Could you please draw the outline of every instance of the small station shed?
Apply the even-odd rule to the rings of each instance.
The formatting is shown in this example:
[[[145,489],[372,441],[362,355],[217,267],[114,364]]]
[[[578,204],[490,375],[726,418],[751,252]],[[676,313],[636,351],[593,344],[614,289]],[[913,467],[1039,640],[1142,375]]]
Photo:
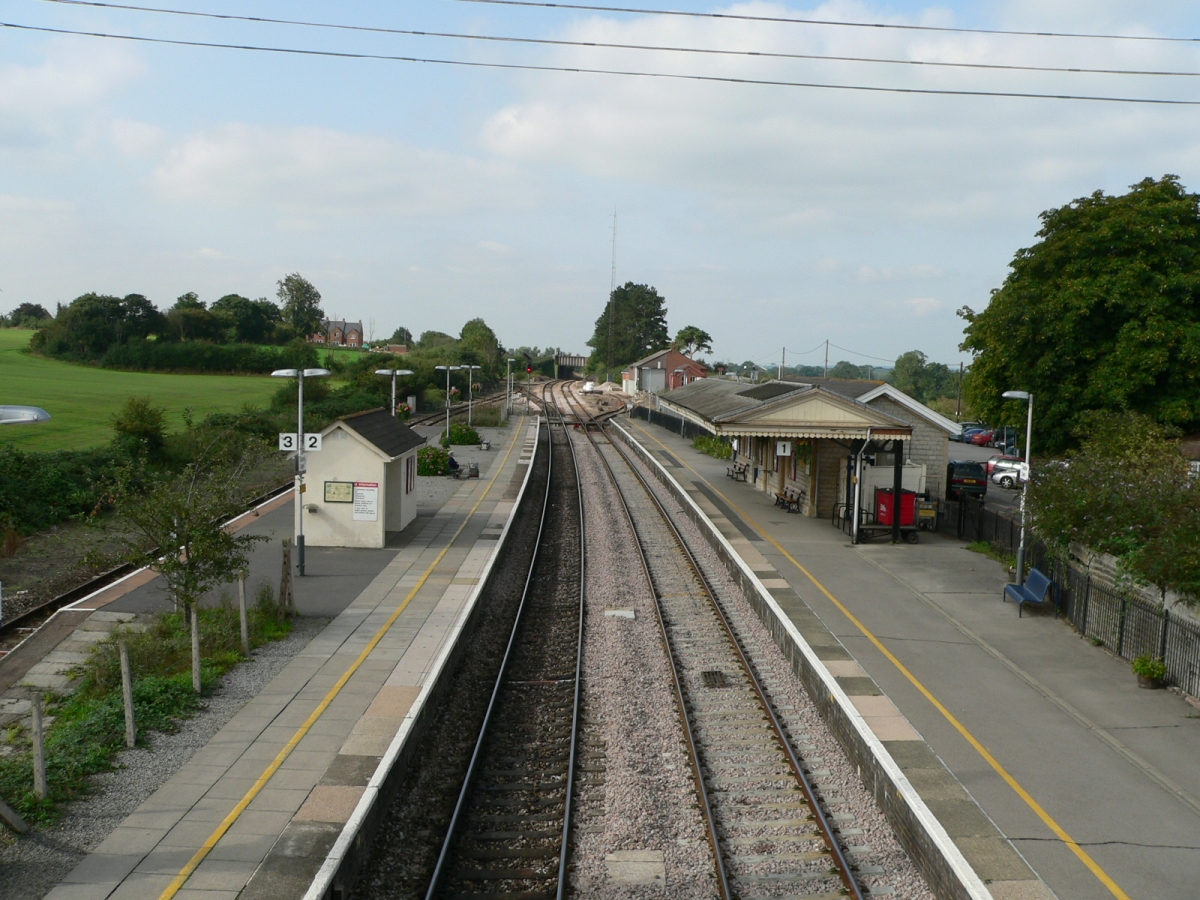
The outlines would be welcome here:
[[[665,349],[631,364],[622,374],[623,390],[628,394],[635,394],[641,391],[656,393],[671,390],[707,377],[709,373],[707,366],[673,349]]]
[[[403,530],[416,516],[416,496],[417,451],[427,441],[383,408],[341,417],[322,430],[323,450],[307,454],[306,492],[304,496],[306,544],[310,546],[384,548],[389,534]]]

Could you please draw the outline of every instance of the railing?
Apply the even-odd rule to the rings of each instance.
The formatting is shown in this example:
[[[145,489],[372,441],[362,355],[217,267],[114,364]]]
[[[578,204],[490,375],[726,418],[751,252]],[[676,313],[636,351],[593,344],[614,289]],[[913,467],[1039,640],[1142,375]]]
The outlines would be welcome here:
[[[660,426],[689,439],[704,435],[712,435],[709,431],[698,425],[674,415],[640,406],[634,406],[630,412],[630,416]]]

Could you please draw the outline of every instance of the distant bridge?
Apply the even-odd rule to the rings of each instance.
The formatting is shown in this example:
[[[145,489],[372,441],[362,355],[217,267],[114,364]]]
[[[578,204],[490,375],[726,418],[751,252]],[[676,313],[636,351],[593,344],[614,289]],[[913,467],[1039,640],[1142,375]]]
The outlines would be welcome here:
[[[554,356],[555,368],[555,377],[567,379],[574,378],[586,368],[590,357],[584,356],[560,355]]]

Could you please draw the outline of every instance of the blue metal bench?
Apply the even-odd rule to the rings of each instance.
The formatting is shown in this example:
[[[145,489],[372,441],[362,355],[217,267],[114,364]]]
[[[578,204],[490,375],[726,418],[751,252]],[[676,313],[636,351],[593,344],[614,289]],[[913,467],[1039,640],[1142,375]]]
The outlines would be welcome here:
[[[1011,599],[1018,603],[1018,613],[1020,618],[1025,604],[1043,605],[1052,601],[1054,584],[1049,577],[1036,568],[1032,568],[1026,577],[1024,584],[1020,585],[1012,584],[1006,585],[1004,589],[1003,600]]]

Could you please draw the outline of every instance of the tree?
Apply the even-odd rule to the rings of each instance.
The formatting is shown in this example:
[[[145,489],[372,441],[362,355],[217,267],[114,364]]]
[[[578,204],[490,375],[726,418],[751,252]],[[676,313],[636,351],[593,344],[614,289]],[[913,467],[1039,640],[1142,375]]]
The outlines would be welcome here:
[[[198,694],[201,689],[201,665],[197,606],[207,591],[230,581],[246,569],[250,548],[265,537],[230,533],[221,523],[242,510],[246,498],[241,482],[248,468],[261,457],[261,447],[223,433],[214,438],[180,474],[159,478],[139,502],[129,504],[122,513],[124,557],[138,566],[145,563],[146,547],[159,548],[161,554],[150,566],[161,576],[174,601],[186,611],[191,623],[193,687]]]
[[[322,296],[312,283],[297,273],[291,273],[278,282],[277,296],[281,302],[283,318],[290,326],[297,337],[306,338],[322,331],[325,314],[320,305]]]
[[[1068,446],[1084,412],[1136,410],[1161,423],[1193,431],[1200,423],[1200,197],[1186,192],[1174,175],[1144,180],[1122,196],[1109,196],[1100,191],[1043,214],[1038,244],[1016,252],[1008,276],[981,313],[965,307],[959,313],[967,322],[962,348],[977,355],[965,388],[977,412],[992,422],[1021,420],[1020,403],[1006,406],[1000,394],[1007,390],[1026,390],[1035,394],[1035,432],[1043,449],[1056,452]]]
[[[1090,413],[1084,414],[1078,432],[1081,448],[1068,454],[1066,460],[1034,466],[1029,501],[1036,531],[1048,543],[1064,552],[1073,542],[1116,557],[1125,571],[1138,580],[1157,586],[1162,591],[1175,590],[1194,601],[1200,594],[1200,482],[1188,476],[1188,463],[1178,451],[1177,432],[1137,413]]]
[[[452,347],[458,342],[453,336],[439,331],[426,331],[421,334],[418,343],[418,347],[423,350],[430,350]]]
[[[866,365],[857,365],[848,361],[842,360],[835,364],[828,372],[828,377],[840,379],[857,380],[863,379],[865,375]]]
[[[41,304],[22,302],[7,316],[10,327],[35,328],[45,325],[46,321],[52,319],[51,315]]]
[[[592,356],[592,367],[594,371],[609,370],[615,371],[648,355],[667,348],[670,342],[666,318],[665,298],[659,295],[654,287],[629,282],[613,290],[603,312],[596,322],[593,337],[586,343],[595,350]]]
[[[686,326],[677,333],[672,345],[674,349],[687,356],[692,357],[697,353],[712,352],[711,335],[696,326]]]
[[[211,311],[220,318],[231,339],[237,342],[261,344],[267,342],[272,338],[275,327],[283,318],[278,306],[265,297],[254,301],[234,293],[219,298],[212,306]]]
[[[916,349],[902,354],[898,357],[892,371],[891,381],[900,390],[922,403],[927,403],[937,398],[954,394],[957,389],[957,373],[951,373],[946,365],[939,363],[929,363],[924,353]]]
[[[142,294],[130,294],[123,298],[89,293],[76,298],[67,308],[60,305],[57,317],[45,323],[31,341],[31,348],[51,354],[96,359],[102,357],[109,347],[135,338],[162,333],[166,323],[163,316]]]
[[[180,296],[172,308],[166,313],[167,327],[170,335],[180,341],[197,340],[219,340],[222,336],[222,320],[220,316],[215,317],[193,291]]]
[[[503,354],[501,346],[493,330],[480,317],[469,321],[464,325],[460,335],[460,345],[464,353],[472,354],[474,358],[470,360],[464,358],[464,362],[483,365],[485,377],[497,377],[502,371],[501,361]]]
[[[140,397],[131,396],[126,401],[121,410],[113,416],[112,426],[117,435],[118,442],[123,445],[130,456],[136,459],[146,456],[151,459],[157,459],[161,454],[165,439],[165,409],[154,405],[151,396]]]
[[[413,344],[413,336],[411,331],[405,327],[401,326],[396,329],[387,343],[404,345],[408,346]]]

